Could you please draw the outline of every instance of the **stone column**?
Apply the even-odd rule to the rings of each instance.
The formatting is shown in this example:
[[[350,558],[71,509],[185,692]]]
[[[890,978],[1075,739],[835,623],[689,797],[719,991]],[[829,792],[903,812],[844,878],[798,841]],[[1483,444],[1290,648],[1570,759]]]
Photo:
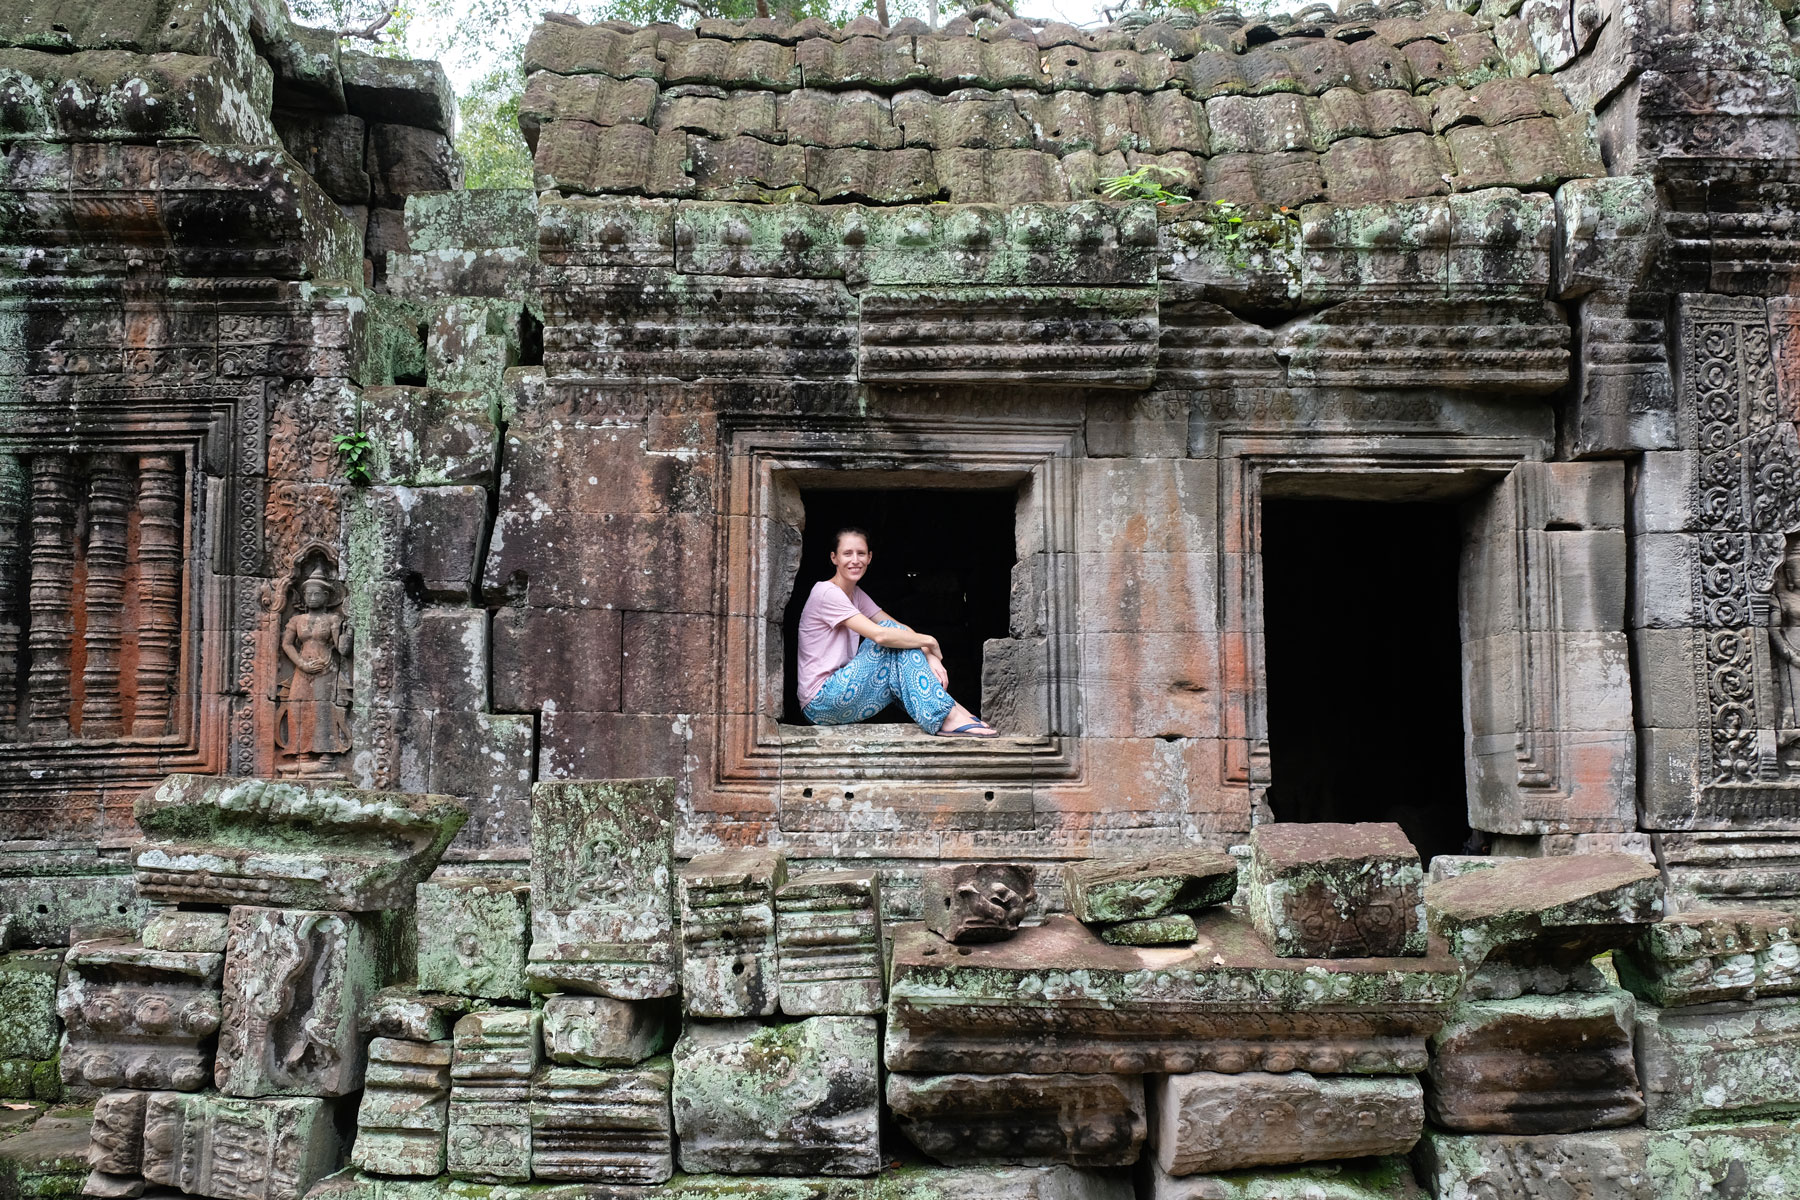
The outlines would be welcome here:
[[[14,741],[17,735],[17,683],[21,632],[20,615],[23,601],[24,563],[22,554],[23,528],[27,518],[30,486],[28,473],[22,460],[16,455],[0,453],[0,742]]]
[[[79,729],[84,738],[118,737],[123,731],[120,663],[128,554],[128,519],[134,498],[127,462],[123,455],[109,453],[90,455],[86,548],[85,612],[83,690]]]
[[[178,660],[182,542],[181,495],[182,473],[180,457],[170,453],[140,457],[137,502],[140,516],[138,590],[140,634],[137,673],[137,696],[132,735],[140,737],[160,736],[167,731]]]
[[[29,730],[32,740],[55,740],[69,737],[71,695],[70,658],[73,634],[73,582],[76,511],[75,480],[70,456],[60,454],[38,454],[31,459],[32,491],[28,642],[31,654],[29,682],[30,719]]]

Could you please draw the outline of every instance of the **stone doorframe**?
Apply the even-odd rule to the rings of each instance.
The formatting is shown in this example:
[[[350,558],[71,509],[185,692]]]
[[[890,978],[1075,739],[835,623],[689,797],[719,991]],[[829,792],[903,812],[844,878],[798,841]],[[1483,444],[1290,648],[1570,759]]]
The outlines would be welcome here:
[[[938,416],[928,419],[757,419],[729,431],[728,512],[725,527],[724,627],[716,781],[723,787],[781,786],[784,810],[812,800],[812,780],[879,780],[884,784],[989,784],[1007,790],[1080,779],[1079,739],[1057,735],[1000,739],[999,743],[863,735],[845,739],[783,730],[780,724],[784,662],[781,618],[795,582],[802,522],[800,486],[1021,488],[1014,532],[1018,557],[1045,552],[1051,564],[1045,599],[1052,652],[1045,699],[1057,729],[1074,729],[1079,684],[1076,654],[1075,483],[1069,461],[1080,449],[1081,421]]]
[[[1586,476],[1608,464],[1552,464],[1527,476],[1513,474],[1522,464],[1543,462],[1547,448],[1537,437],[1228,434],[1221,436],[1220,552],[1224,665],[1222,784],[1250,788],[1259,802],[1270,780],[1260,544],[1261,502],[1265,496],[1326,499],[1452,500],[1486,495],[1465,535],[1459,592],[1464,598],[1464,719],[1471,717],[1471,699],[1511,711],[1497,714],[1502,731],[1464,728],[1471,824],[1494,832],[1529,833],[1633,827],[1629,695],[1622,698],[1624,780],[1612,780],[1600,802],[1587,793],[1572,801],[1588,747],[1568,729],[1574,675],[1588,666],[1569,634],[1563,611],[1587,610],[1573,595],[1586,593],[1592,581],[1559,564],[1565,555],[1554,540],[1566,524],[1558,515],[1579,502],[1558,493],[1593,486]],[[1504,636],[1503,662],[1472,658],[1469,598],[1483,594],[1495,608],[1489,623]],[[1490,525],[1494,534],[1481,557],[1469,549]],[[1467,577],[1484,562],[1495,577],[1483,581]],[[1566,467],[1571,480],[1544,474]],[[1623,529],[1609,531],[1622,547]],[[1613,501],[1622,509],[1622,485]]]

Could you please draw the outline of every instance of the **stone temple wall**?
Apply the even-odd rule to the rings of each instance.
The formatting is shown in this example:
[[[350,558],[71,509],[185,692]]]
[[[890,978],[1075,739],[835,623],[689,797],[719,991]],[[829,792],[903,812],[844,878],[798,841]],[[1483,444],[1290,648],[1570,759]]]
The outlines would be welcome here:
[[[1800,320],[1793,315],[1800,70],[1786,0],[1392,0],[1248,21],[1233,11],[1087,30],[970,14],[944,24],[721,22],[639,28],[548,16],[529,41],[521,126],[536,155],[533,190],[462,191],[449,86],[436,64],[368,57],[256,0],[15,1],[0,8],[0,943],[0,1093],[96,1104],[91,1120],[32,1109],[0,1151],[0,1195],[171,1189],[221,1200],[545,1184],[782,1196],[1517,1196],[1561,1175],[1575,1196],[1787,1195],[1797,1182],[1789,915],[1800,900]],[[1402,802],[1454,815],[1494,854],[1426,863],[1389,825],[1303,826],[1273,820],[1264,500],[1436,500],[1457,513],[1463,788]],[[952,742],[887,724],[825,729],[783,722],[784,631],[814,488],[975,489],[1013,508],[1009,609],[962,688],[1006,737]],[[1144,166],[1171,197],[1105,198],[1102,181]],[[1405,710],[1392,713],[1390,761],[1417,751]],[[1315,638],[1345,639],[1323,580]],[[945,1165],[876,1174],[921,1153]]]

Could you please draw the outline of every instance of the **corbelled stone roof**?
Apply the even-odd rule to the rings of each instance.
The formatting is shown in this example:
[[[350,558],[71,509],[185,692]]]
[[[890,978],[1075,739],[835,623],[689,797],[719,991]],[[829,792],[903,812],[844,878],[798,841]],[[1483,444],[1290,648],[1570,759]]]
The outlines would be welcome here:
[[[1292,16],[1247,22],[1231,8],[1186,21],[1136,19],[1089,32],[1065,24],[955,19],[936,31],[910,18],[885,29],[866,16],[838,29],[822,21],[702,21],[697,28],[583,23],[553,15],[534,31],[525,54],[529,80],[520,120],[534,151],[538,186],[566,192],[743,201],[880,204],[1055,201],[1092,198],[1104,180],[1149,162],[1165,169],[1155,181],[1193,198],[1275,206],[1417,198],[1494,187],[1548,190],[1569,179],[1605,174],[1585,112],[1574,110],[1545,68],[1530,31],[1517,16],[1491,19],[1419,0],[1311,6]]]

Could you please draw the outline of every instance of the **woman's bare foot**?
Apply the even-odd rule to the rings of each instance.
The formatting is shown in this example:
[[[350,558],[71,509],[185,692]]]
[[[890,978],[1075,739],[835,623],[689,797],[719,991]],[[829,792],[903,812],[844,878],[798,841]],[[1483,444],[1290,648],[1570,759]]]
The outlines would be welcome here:
[[[960,704],[955,704],[941,725],[938,732],[938,736],[957,737],[989,738],[998,736],[998,731],[977,717]]]

